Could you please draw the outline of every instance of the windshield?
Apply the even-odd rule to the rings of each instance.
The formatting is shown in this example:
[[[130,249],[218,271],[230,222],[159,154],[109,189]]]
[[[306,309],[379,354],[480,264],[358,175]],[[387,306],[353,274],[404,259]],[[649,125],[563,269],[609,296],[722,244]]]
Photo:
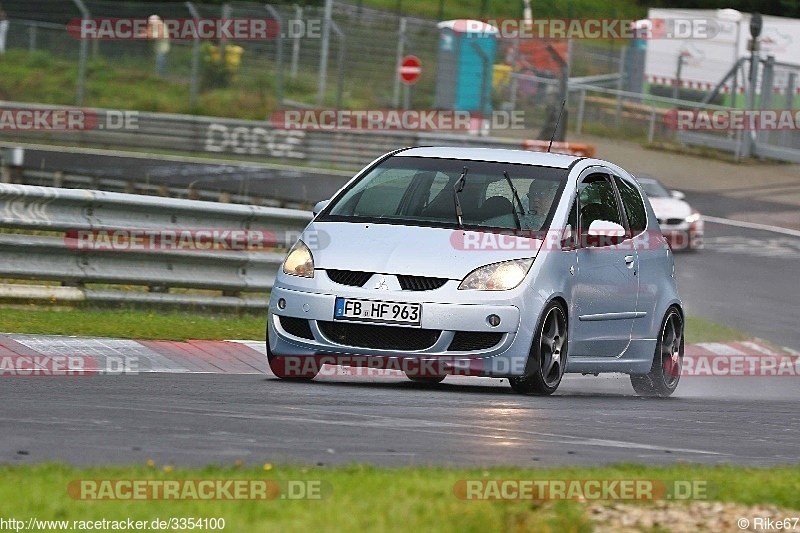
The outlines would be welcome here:
[[[505,163],[437,158],[393,157],[381,163],[335,198],[318,220],[331,221],[373,222],[455,228],[461,227],[456,208],[457,203],[461,205],[463,227],[475,229],[503,229],[537,231],[546,229],[564,185],[568,173],[567,169]]]
[[[648,197],[654,198],[665,197],[669,197],[670,195],[666,189],[658,182],[653,180],[643,180],[639,182],[642,188]]]

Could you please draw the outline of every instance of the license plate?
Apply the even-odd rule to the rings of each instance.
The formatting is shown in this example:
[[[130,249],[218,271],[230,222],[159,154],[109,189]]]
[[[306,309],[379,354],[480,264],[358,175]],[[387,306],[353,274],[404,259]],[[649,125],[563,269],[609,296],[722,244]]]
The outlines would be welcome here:
[[[420,325],[422,304],[412,303],[388,302],[384,301],[349,299],[337,297],[335,303],[334,320],[354,320],[397,324]]]

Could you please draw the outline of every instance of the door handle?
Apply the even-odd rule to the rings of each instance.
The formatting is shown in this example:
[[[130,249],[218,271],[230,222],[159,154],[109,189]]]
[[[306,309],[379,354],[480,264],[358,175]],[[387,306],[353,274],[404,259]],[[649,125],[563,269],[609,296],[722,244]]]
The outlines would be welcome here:
[[[632,268],[634,263],[634,256],[632,255],[626,255],[624,258],[626,265],[628,268]]]

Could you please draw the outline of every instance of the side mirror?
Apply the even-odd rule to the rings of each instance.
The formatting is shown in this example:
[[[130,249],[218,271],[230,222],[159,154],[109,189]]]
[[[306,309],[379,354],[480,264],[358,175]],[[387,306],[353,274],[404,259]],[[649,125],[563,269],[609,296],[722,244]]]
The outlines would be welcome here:
[[[682,191],[672,190],[671,193],[672,198],[679,200],[683,200],[685,199],[685,195]]]
[[[617,223],[605,220],[595,220],[589,226],[587,234],[587,245],[599,247],[617,244],[626,234],[625,228],[621,225]]]
[[[313,206],[312,211],[313,216],[315,216],[324,209],[328,205],[330,200],[323,200],[318,202]]]

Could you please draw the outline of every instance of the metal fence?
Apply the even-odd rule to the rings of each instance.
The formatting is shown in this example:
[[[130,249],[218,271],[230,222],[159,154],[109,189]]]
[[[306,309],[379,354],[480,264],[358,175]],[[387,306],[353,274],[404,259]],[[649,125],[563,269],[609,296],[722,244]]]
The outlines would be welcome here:
[[[92,96],[99,84],[114,84],[102,74],[110,67],[138,76],[155,71],[154,43],[146,41],[79,41],[66,34],[65,22],[80,17],[146,17],[156,14],[164,18],[269,18],[279,21],[282,32],[275,39],[219,42],[172,39],[162,86],[148,94],[131,94],[129,108],[163,109],[161,91],[168,91],[184,101],[186,113],[224,114],[234,107],[260,121],[277,109],[295,108],[382,109],[405,107],[430,110],[435,105],[440,33],[435,19],[411,17],[337,0],[328,15],[322,7],[235,2],[219,5],[185,2],[114,2],[106,0],[5,0],[4,5],[11,18],[8,48],[27,51],[29,62],[47,65],[48,57],[64,58],[77,66],[76,101],[81,105],[103,106]],[[735,132],[706,135],[692,133],[680,134],[663,126],[663,112],[670,107],[700,109],[707,91],[683,88],[679,73],[673,86],[644,83],[644,49],[621,41],[579,40],[554,43],[556,55],[546,51],[551,43],[528,39],[500,39],[492,59],[492,109],[523,112],[525,131],[499,131],[494,134],[532,138],[550,138],[561,100],[567,98],[567,113],[560,129],[706,145],[746,154],[797,161],[800,137],[796,131],[757,134],[751,150],[739,150],[743,138],[749,142],[750,136]],[[788,94],[795,94],[799,65],[773,64],[770,96],[759,105],[796,109],[797,98],[783,98]],[[407,88],[399,83],[397,73],[400,56],[411,53],[421,58],[423,74],[415,85]],[[226,60],[214,63],[214,51],[239,59],[226,71]],[[307,143],[335,155],[311,133]],[[170,134],[158,130],[153,132],[154,144]],[[281,135],[253,122],[248,128],[268,130],[270,135]],[[228,45],[240,48],[232,56],[226,52]],[[120,93],[127,88],[120,81]],[[566,58],[563,68],[556,65]]]
[[[153,197],[109,192],[0,184],[0,279],[56,281],[80,291],[82,301],[157,303],[219,307],[264,308],[267,304],[263,294],[271,288],[287,246],[291,245],[312,216],[305,211]],[[161,241],[166,234],[170,239],[189,238],[200,244],[199,231],[204,231],[203,247],[173,246],[176,241]],[[147,246],[147,237],[136,246],[133,230],[158,237],[159,245]],[[231,246],[232,239],[247,239],[256,246]],[[106,247],[96,245],[103,234],[114,240]],[[94,240],[92,245],[81,246],[81,234]],[[138,290],[120,290],[119,285],[138,287]],[[15,298],[24,298],[25,291],[14,291]],[[198,289],[202,292],[189,292],[185,289]]]
[[[377,109],[406,106],[419,109],[432,108],[434,104],[439,35],[437,20],[407,16],[340,1],[333,2],[329,20],[323,7],[235,2],[215,6],[196,2],[113,2],[105,0],[74,0],[62,2],[51,0],[12,1],[4,3],[11,19],[8,40],[8,48],[49,54],[71,60],[78,66],[76,105],[92,105],[91,88],[103,68],[128,69],[142,73],[155,73],[154,43],[143,40],[111,40],[79,41],[68,35],[65,23],[78,18],[125,17],[145,18],[154,14],[164,18],[270,18],[279,21],[282,31],[274,39],[218,42],[173,39],[170,43],[165,78],[171,83],[170,92],[183,94],[189,110],[198,103],[211,108],[218,104],[215,89],[234,86],[247,94],[242,103],[265,109],[265,114],[276,108],[298,106]],[[572,74],[619,72],[618,51],[602,43],[582,42],[573,44]],[[498,42],[495,57],[490,58],[493,65],[511,65],[524,72],[527,68],[524,50],[512,40]],[[421,58],[424,75],[410,88],[400,85],[397,74],[400,56],[411,53]],[[241,62],[225,75],[220,75],[220,65],[213,63],[210,47],[216,46],[224,52],[226,45],[241,47]],[[146,98],[136,95],[137,101],[157,107],[160,95],[154,94]],[[499,88],[493,102],[498,109],[507,100]],[[522,86],[523,96],[530,96],[529,88]],[[531,115],[531,127],[535,127],[537,118]]]

